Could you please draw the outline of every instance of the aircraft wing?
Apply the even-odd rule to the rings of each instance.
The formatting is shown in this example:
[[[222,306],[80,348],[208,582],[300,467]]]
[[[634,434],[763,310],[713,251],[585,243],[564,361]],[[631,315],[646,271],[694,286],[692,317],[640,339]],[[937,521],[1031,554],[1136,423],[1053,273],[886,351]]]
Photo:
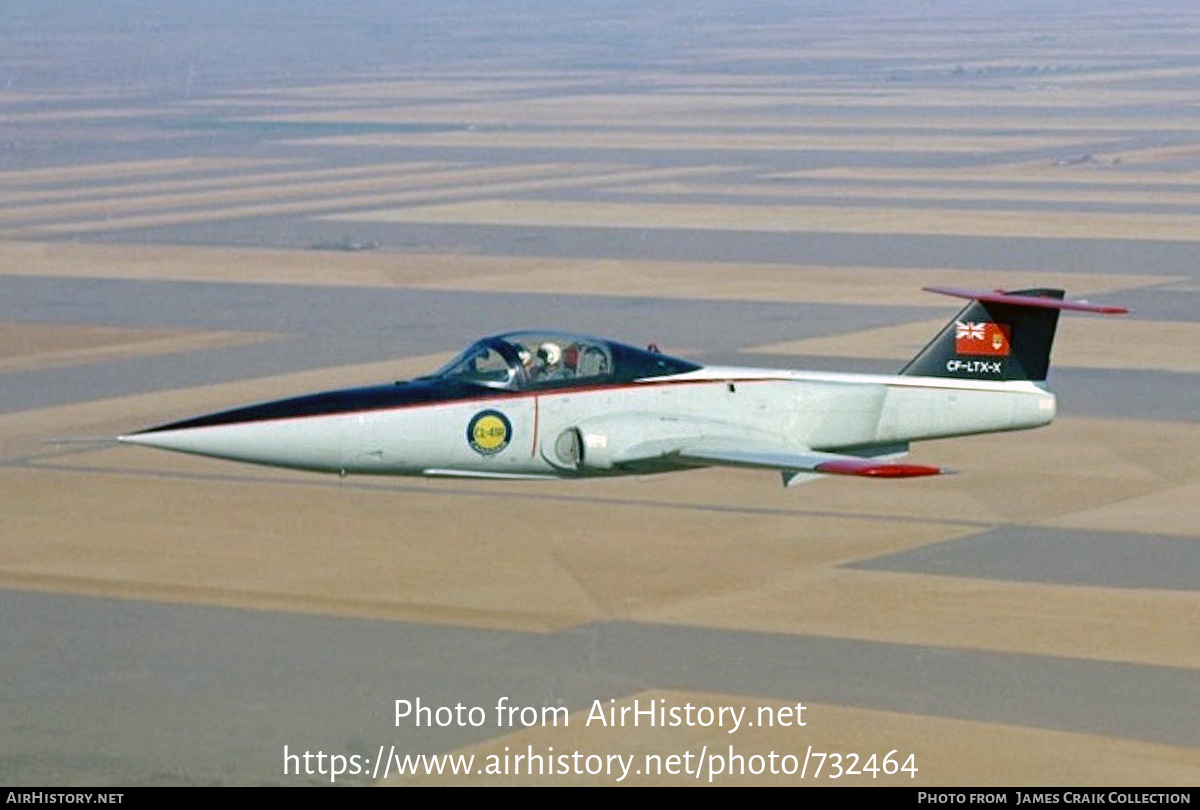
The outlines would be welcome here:
[[[906,478],[941,474],[949,471],[937,467],[897,462],[886,457],[867,457],[810,451],[798,452],[749,447],[737,447],[729,444],[703,441],[686,443],[677,453],[680,458],[715,465],[775,469],[782,473],[785,484],[789,486],[811,479],[806,473],[850,475],[885,478]]]
[[[771,469],[781,472],[785,484],[791,486],[824,474],[849,475],[880,478],[914,477],[940,474],[948,471],[936,467],[898,462],[909,451],[906,443],[857,448],[849,453],[820,452],[787,443],[779,437],[722,420],[643,413],[615,413],[592,418],[563,434],[555,445],[555,451],[570,451],[558,461],[565,463],[577,461],[579,469],[630,471],[655,467],[665,462],[669,465],[726,466]],[[564,440],[574,436],[574,446]]]

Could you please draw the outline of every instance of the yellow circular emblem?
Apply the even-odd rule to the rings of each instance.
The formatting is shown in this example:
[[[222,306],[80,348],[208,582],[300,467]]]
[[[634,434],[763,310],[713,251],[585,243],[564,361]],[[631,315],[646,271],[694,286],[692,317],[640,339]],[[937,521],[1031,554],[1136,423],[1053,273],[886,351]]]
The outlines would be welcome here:
[[[494,455],[505,449],[511,440],[512,430],[511,424],[505,415],[498,411],[492,410],[486,410],[477,414],[471,419],[467,429],[467,440],[472,449],[483,455]]]

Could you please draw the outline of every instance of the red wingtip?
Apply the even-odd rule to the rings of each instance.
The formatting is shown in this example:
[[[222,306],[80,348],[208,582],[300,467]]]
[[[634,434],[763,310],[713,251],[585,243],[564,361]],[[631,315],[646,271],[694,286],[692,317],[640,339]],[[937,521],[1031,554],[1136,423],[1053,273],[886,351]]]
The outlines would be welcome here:
[[[881,462],[870,459],[854,459],[848,458],[821,462],[813,468],[817,472],[887,478],[898,478],[937,475],[943,472],[940,468],[922,465],[901,463]]]

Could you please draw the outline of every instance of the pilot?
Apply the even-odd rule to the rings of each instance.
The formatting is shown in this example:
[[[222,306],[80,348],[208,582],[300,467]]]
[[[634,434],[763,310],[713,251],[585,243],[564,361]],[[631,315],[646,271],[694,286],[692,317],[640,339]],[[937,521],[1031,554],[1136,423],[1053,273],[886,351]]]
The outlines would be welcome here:
[[[549,380],[562,379],[565,375],[565,370],[562,364],[562,349],[554,342],[544,342],[538,347],[537,356],[537,364],[534,378],[538,380]]]
[[[521,344],[515,344],[518,358],[527,379],[533,379],[536,370],[535,355],[527,348]]]

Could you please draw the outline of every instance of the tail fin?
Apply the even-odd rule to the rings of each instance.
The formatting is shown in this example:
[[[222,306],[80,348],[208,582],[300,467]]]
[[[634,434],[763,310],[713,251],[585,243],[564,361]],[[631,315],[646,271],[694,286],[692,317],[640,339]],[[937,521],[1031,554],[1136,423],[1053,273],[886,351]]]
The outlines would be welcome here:
[[[902,375],[964,379],[1045,381],[1049,367],[1050,353],[1060,311],[1067,310],[1115,314],[1127,312],[1124,308],[1095,305],[1082,301],[1064,300],[1064,291],[1059,289],[1033,289],[1009,292],[937,287],[925,287],[929,291],[970,299],[970,303],[901,371]]]

